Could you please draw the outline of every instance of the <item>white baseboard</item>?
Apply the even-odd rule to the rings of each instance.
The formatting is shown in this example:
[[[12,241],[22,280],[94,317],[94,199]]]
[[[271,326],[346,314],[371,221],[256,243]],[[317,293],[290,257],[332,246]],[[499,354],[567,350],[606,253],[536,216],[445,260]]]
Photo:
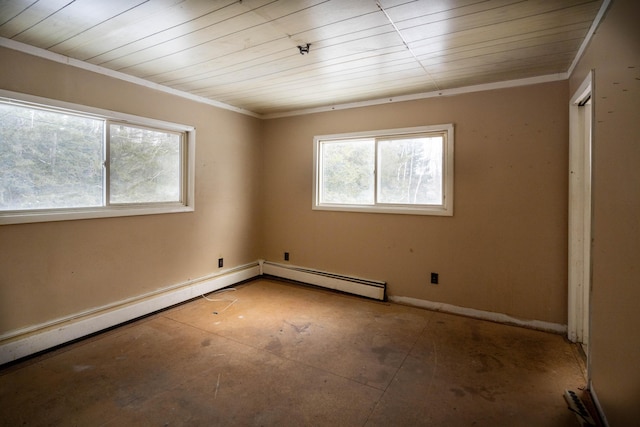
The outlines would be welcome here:
[[[389,296],[390,301],[402,304],[425,308],[431,310],[466,316],[478,319],[513,325],[560,334],[566,334],[567,330],[567,325],[560,324],[536,320],[524,320],[512,317],[505,314],[486,311],[468,308],[442,303],[400,296]]]
[[[10,362],[100,331],[189,300],[199,296],[264,274],[336,290],[379,300],[385,300],[385,282],[340,275],[307,268],[269,262],[260,261],[228,270],[215,275],[195,279],[153,292],[41,324],[18,330],[11,331],[0,336],[0,365]],[[389,296],[389,301],[439,311],[556,333],[566,334],[567,326],[559,324],[535,320],[521,320],[504,314],[473,309],[401,296]]]
[[[0,336],[0,365],[16,360],[114,326],[169,307],[213,291],[256,277],[260,275],[260,267],[257,262],[228,270],[218,274],[189,281],[156,291],[73,315],[23,329],[12,331]]]
[[[347,276],[291,265],[280,264],[264,261],[260,261],[262,274],[265,274],[277,277],[296,281],[313,285],[357,295],[379,300],[384,300],[385,296],[385,283],[380,281],[370,280]]]

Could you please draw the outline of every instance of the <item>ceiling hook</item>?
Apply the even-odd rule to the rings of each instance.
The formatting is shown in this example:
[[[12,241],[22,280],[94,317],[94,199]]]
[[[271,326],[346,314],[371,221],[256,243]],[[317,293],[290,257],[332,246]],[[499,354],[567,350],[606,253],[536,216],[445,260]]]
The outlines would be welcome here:
[[[297,46],[301,55],[303,55],[309,53],[310,48],[311,44],[309,43],[307,43],[305,47],[305,45],[299,45]]]

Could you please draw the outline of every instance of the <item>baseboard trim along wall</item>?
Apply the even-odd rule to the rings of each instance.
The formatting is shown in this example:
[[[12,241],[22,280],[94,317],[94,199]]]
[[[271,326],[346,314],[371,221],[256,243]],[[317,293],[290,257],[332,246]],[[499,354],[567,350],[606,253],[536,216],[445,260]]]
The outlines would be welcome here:
[[[524,320],[512,317],[502,313],[498,313],[474,309],[452,305],[444,303],[399,296],[389,296],[390,301],[402,304],[428,309],[433,311],[437,311],[460,315],[473,318],[529,328],[549,332],[566,335],[567,329],[567,325],[560,324],[536,320]]]
[[[0,336],[0,365],[7,363],[74,340],[175,305],[197,297],[232,285],[256,277],[260,275],[260,265],[256,262],[227,270],[220,273],[192,280],[156,291],[73,315],[23,329],[12,331]]]
[[[273,276],[335,290],[379,300],[384,300],[386,287],[385,282],[354,277],[336,274],[308,268],[290,265],[281,264],[260,260],[261,274]]]
[[[0,335],[0,365],[14,361],[158,311],[220,289],[264,275],[290,280],[379,300],[385,300],[386,288],[385,282],[348,276],[297,266],[281,264],[260,260],[253,263],[240,266],[212,275],[191,280],[176,285],[48,322],[17,330]],[[389,296],[388,299],[393,302],[422,308],[535,329],[553,333],[566,334],[568,326],[559,324],[535,320],[521,320],[504,314],[473,309],[401,296]]]

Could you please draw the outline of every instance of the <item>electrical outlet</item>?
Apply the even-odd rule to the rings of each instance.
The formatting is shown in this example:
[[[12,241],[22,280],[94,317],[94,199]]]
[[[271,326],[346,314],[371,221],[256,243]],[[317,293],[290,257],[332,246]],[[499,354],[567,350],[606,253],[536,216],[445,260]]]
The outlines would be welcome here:
[[[289,261],[289,252],[284,252],[284,259],[285,261]]]
[[[218,268],[222,268],[223,266],[223,258],[219,258],[218,261]]]
[[[431,284],[438,284],[439,277],[438,273],[432,272],[431,275],[431,281],[430,279]]]

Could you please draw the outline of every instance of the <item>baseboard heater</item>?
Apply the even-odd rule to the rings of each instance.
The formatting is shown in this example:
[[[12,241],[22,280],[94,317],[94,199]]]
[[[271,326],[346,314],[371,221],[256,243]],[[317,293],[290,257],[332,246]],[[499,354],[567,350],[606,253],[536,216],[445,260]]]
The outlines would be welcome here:
[[[326,288],[379,300],[385,300],[386,282],[365,279],[332,273],[296,266],[265,261],[260,261],[261,274],[282,278]]]

